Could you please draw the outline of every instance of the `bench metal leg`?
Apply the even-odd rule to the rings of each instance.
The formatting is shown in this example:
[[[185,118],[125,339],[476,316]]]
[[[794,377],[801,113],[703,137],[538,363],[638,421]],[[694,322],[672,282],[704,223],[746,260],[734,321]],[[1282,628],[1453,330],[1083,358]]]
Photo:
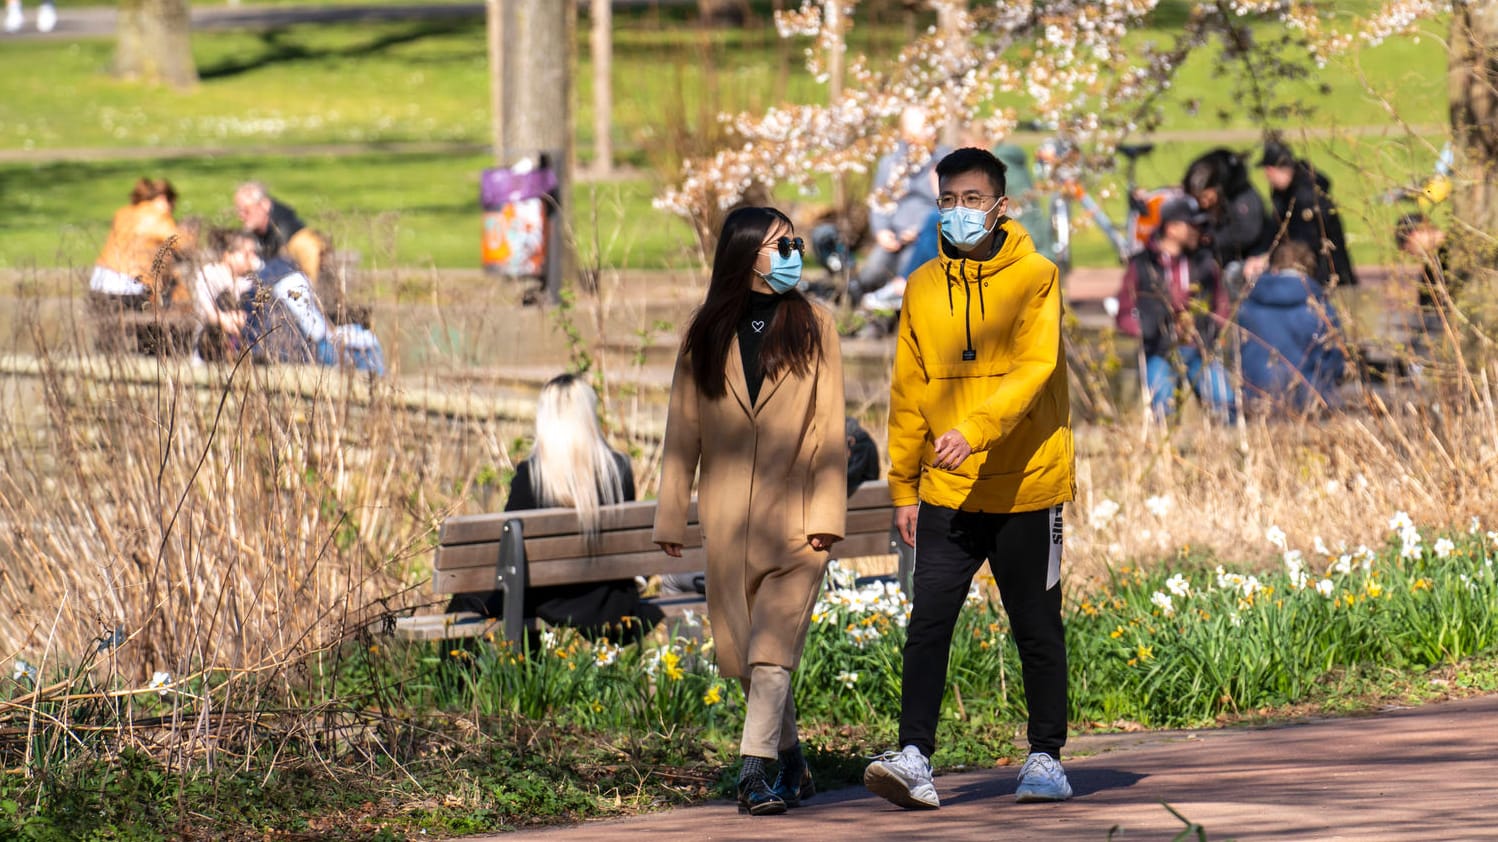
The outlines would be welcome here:
[[[505,522],[501,539],[496,571],[496,585],[503,594],[503,630],[506,640],[522,642],[525,622],[524,609],[527,574],[522,522],[516,518]]]
[[[901,588],[908,598],[913,598],[913,574],[915,563],[915,549],[906,543],[901,536],[897,527],[892,526],[890,530],[890,550],[898,555],[898,581]]]

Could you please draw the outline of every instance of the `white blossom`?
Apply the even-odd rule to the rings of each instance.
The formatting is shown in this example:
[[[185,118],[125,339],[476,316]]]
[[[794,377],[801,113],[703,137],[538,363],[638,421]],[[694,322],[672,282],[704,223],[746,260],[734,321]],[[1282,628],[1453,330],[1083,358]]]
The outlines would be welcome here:
[[[608,640],[603,640],[594,645],[594,653],[595,665],[599,667],[606,667],[616,663],[620,653],[620,647],[611,644]]]
[[[1271,525],[1266,532],[1265,536],[1267,541],[1278,549],[1283,550],[1287,549],[1287,538],[1286,534],[1281,528],[1276,525]]]
[[[841,671],[837,676],[836,680],[846,689],[852,689],[859,679],[859,672]]]
[[[1160,609],[1165,616],[1172,616],[1175,612],[1171,596],[1163,592],[1157,591],[1151,595],[1151,602]]]
[[[1283,560],[1287,570],[1288,577],[1295,588],[1305,588],[1308,579],[1305,569],[1303,554],[1298,550],[1288,550],[1283,553]]]
[[[1437,558],[1441,559],[1445,559],[1449,557],[1455,549],[1455,544],[1449,538],[1443,537],[1436,540],[1433,546],[1433,551]]]
[[[1094,529],[1100,530],[1106,527],[1111,520],[1117,515],[1121,508],[1118,503],[1106,497],[1103,501],[1093,506],[1090,512],[1090,520]]]
[[[1163,518],[1167,516],[1172,506],[1172,498],[1168,495],[1159,495],[1149,497],[1145,502],[1145,506],[1148,511],[1156,517]]]
[[[1177,573],[1168,578],[1165,583],[1168,590],[1174,595],[1180,597],[1186,597],[1190,592],[1190,582],[1181,574]]]
[[[171,675],[165,671],[156,671],[147,686],[147,689],[153,689],[158,690],[160,696],[165,696],[170,692],[173,685],[173,681]]]
[[[20,658],[16,658],[14,662],[13,681],[19,681],[23,678],[27,678],[33,682],[37,681],[38,673],[37,668]]]
[[[1326,597],[1330,598],[1333,594],[1335,586],[1332,580],[1328,578],[1324,578],[1316,583],[1315,588],[1317,592]]]

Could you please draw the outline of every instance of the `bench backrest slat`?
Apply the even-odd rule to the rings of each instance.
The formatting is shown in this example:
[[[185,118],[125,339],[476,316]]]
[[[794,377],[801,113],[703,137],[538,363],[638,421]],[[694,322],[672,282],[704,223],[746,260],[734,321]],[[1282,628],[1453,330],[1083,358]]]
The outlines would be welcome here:
[[[441,546],[498,541],[502,537],[504,523],[512,519],[523,520],[526,539],[579,533],[581,528],[576,511],[569,508],[550,508],[510,512],[503,512],[456,516],[444,520],[439,535],[439,542]],[[600,527],[601,532],[620,531],[652,527],[655,515],[656,501],[636,501],[604,507]],[[688,523],[697,523],[695,502],[689,508]]]
[[[627,578],[645,574],[694,572],[706,569],[701,527],[696,522],[695,501],[690,512],[684,553],[681,559],[668,558],[651,540],[656,506],[655,501],[640,501],[607,507],[600,534],[591,547],[582,539],[575,510],[547,509],[453,517],[443,523],[434,565],[433,590],[437,594],[492,590],[496,587],[496,568],[506,521],[519,520],[524,538],[526,581],[535,586]],[[891,509],[886,482],[866,482],[848,501],[846,540],[835,547],[835,554],[844,557],[890,554]]]
[[[647,552],[618,554],[599,558],[558,560],[527,566],[528,585],[535,587],[582,582],[627,579],[646,571],[655,574],[700,572],[706,568],[706,559],[701,548],[684,550],[681,559],[669,557],[657,548]],[[495,568],[492,561],[488,566],[435,570],[433,580],[434,593],[441,594],[493,590],[496,586]]]

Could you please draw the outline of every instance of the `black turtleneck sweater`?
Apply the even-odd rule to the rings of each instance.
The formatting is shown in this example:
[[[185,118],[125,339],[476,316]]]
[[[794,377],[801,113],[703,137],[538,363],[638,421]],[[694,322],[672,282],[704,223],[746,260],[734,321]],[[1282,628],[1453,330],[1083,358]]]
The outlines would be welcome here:
[[[760,353],[764,337],[767,333],[781,299],[779,295],[751,290],[748,308],[738,327],[738,336],[751,407],[756,401],[765,376],[760,363]]]

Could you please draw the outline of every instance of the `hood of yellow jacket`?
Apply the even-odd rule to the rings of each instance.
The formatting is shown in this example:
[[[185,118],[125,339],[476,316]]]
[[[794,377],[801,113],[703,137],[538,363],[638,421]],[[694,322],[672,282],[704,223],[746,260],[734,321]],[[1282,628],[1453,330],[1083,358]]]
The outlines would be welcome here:
[[[1033,240],[1026,230],[1017,222],[1007,217],[1002,217],[996,236],[1001,238],[999,250],[988,260],[978,260],[968,256],[959,251],[943,237],[939,237],[940,247],[939,261],[950,282],[961,282],[965,273],[967,280],[977,280],[979,276],[990,277],[1022,258],[1037,251]]]

